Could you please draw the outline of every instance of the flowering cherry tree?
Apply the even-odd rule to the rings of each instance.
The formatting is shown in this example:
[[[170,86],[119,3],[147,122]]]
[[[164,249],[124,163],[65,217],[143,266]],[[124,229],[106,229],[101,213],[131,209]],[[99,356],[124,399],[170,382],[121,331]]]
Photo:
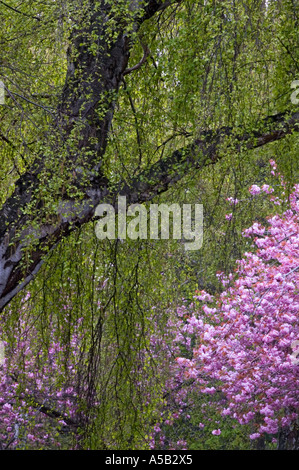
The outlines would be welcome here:
[[[176,355],[171,376],[166,387],[178,396],[176,400],[182,413],[187,394],[193,391],[203,396],[220,396],[216,402],[219,415],[237,420],[242,425],[251,425],[251,440],[260,439],[267,435],[272,436],[274,443],[284,432],[292,442],[289,446],[299,449],[298,428],[299,403],[299,239],[299,185],[295,185],[288,201],[288,208],[280,215],[275,215],[268,219],[267,228],[256,222],[244,232],[244,237],[251,237],[256,249],[246,253],[237,263],[236,272],[227,277],[218,273],[225,290],[215,298],[204,291],[196,292],[195,301],[190,307],[180,307],[176,313],[176,318],[168,323],[174,337],[172,353]],[[254,185],[249,189],[253,197],[266,192],[275,205],[287,202],[271,195],[273,189],[267,185],[261,187]],[[221,428],[212,431],[213,436],[220,436]],[[271,161],[273,175],[276,168],[275,162]],[[206,423],[200,423],[202,429]]]

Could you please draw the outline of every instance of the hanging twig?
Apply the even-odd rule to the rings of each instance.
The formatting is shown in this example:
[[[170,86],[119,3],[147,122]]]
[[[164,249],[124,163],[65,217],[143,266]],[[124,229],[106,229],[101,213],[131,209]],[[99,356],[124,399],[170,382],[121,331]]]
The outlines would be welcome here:
[[[124,76],[134,71],[139,69],[146,61],[150,53],[150,51],[148,47],[141,42],[142,47],[144,52],[144,54],[142,58],[139,63],[132,67],[127,69],[123,72],[123,76]]]

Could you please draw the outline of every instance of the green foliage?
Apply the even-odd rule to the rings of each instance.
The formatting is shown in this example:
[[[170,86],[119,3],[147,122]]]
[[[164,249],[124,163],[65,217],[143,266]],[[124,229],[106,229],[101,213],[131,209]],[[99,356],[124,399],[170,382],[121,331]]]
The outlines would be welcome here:
[[[205,131],[215,131],[223,126],[235,128],[232,139],[240,133],[256,131],[264,117],[287,110],[292,111],[290,83],[298,77],[298,7],[291,1],[262,1],[185,1],[173,5],[142,25],[138,33],[132,31],[133,22],[142,15],[142,9],[129,8],[130,3],[124,0],[104,2],[108,11],[105,38],[99,37],[96,27],[87,38],[79,27],[87,26],[103,2],[75,1],[44,2],[37,0],[22,2],[11,0],[10,5],[22,14],[1,6],[1,47],[0,78],[7,88],[5,105],[0,107],[0,155],[1,203],[13,192],[15,180],[29,168],[37,155],[43,155],[45,167],[35,199],[25,212],[31,227],[38,230],[42,222],[54,225],[57,217],[61,194],[79,205],[84,193],[77,183],[77,170],[80,163],[82,181],[88,181],[89,175],[85,161],[98,161],[99,156],[92,146],[78,150],[84,121],[84,102],[81,111],[81,118],[66,137],[52,127],[68,67],[66,53],[72,35],[82,39],[72,57],[74,62],[88,41],[90,51],[95,58],[102,47],[110,47],[120,30],[129,35],[132,48],[129,67],[138,64],[147,45],[150,52],[145,64],[126,76],[118,93],[100,97],[94,118],[99,120],[107,113],[107,103],[115,102],[114,116],[107,149],[100,166],[112,189],[131,184],[134,177],[154,163],[191,143]],[[295,134],[258,149],[232,151],[228,141],[219,150],[222,159],[199,170],[190,171],[175,185],[152,202],[202,203],[204,207],[204,244],[199,252],[186,252],[181,241],[98,241],[94,235],[94,223],[89,223],[67,238],[47,256],[43,267],[30,286],[32,318],[41,332],[40,347],[46,349],[51,321],[57,322],[61,336],[56,339],[67,344],[77,320],[83,318],[82,364],[78,373],[82,413],[86,420],[82,425],[80,443],[83,448],[102,449],[148,449],[148,437],[163,405],[162,389],[165,380],[159,359],[150,357],[150,338],[156,323],[162,329],[167,319],[167,309],[183,298],[191,302],[195,289],[220,290],[216,271],[233,271],[235,262],[249,246],[240,233],[255,220],[263,222],[270,208],[264,200],[257,201],[247,192],[250,184],[275,184],[268,163],[273,158],[286,178],[289,186],[298,181],[298,140]],[[200,414],[195,399],[188,422],[177,422],[175,431],[189,441],[189,449],[250,449],[245,429],[226,420],[220,423],[211,422],[211,427],[199,430]],[[4,314],[12,342],[17,328],[21,302],[20,296],[13,300]],[[34,235],[28,234],[28,264]],[[241,201],[231,208],[226,200],[229,196]],[[210,434],[217,424],[223,431],[220,437]],[[66,322],[63,313],[66,304],[71,314]],[[78,84],[73,96],[82,93]],[[84,68],[74,80],[84,77]],[[230,221],[224,218],[230,211],[233,215]],[[86,89],[94,84],[85,83]]]

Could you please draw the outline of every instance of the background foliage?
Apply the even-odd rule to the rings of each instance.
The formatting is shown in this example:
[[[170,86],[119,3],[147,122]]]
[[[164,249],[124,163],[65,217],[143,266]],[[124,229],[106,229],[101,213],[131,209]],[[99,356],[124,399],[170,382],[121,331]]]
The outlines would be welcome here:
[[[237,151],[230,145],[239,131],[253,133],[259,129],[263,118],[282,112],[294,112],[297,107],[290,102],[292,80],[299,79],[298,34],[298,4],[292,0],[196,1],[184,0],[173,4],[143,24],[133,39],[129,67],[138,63],[146,46],[150,53],[142,67],[125,76],[115,103],[115,112],[102,168],[105,175],[116,188],[122,183],[130,184],[133,178],[150,165],[193,141],[204,131],[216,131],[220,128],[234,128],[233,134],[218,151],[219,161],[188,173],[165,193],[157,196],[153,202],[201,203],[204,207],[204,244],[200,251],[186,252],[181,241],[141,240],[136,241],[98,240],[95,235],[94,222],[90,222],[62,241],[47,257],[46,263],[24,293],[20,293],[1,314],[1,334],[13,359],[2,368],[3,383],[16,367],[21,375],[17,382],[22,393],[14,388],[2,392],[2,408],[9,398],[15,412],[1,424],[2,445],[11,448],[48,448],[147,449],[151,444],[155,426],[165,405],[164,385],[171,372],[169,358],[162,350],[154,352],[152,341],[158,331],[161,337],[166,334],[170,311],[184,300],[186,305],[192,302],[195,291],[204,289],[213,294],[221,292],[222,287],[216,275],[219,270],[227,274],[234,270],[235,262],[252,244],[241,236],[241,232],[255,221],[263,223],[273,208],[266,198],[255,199],[247,190],[253,184],[275,184],[268,163],[273,158],[286,179],[287,193],[298,180],[298,137],[295,133],[257,149],[241,148]],[[47,134],[56,112],[67,69],[66,54],[74,21],[89,22],[87,0],[10,1],[0,4],[1,34],[0,78],[6,86],[6,102],[0,109],[0,155],[1,203],[12,193],[16,179],[29,168],[36,154],[57,136]],[[225,420],[222,436],[211,435],[212,428],[199,429],[201,397],[195,396],[188,420],[180,419],[170,430],[170,442],[193,449],[252,448],[246,427]],[[52,192],[40,196],[49,204],[49,218],[55,203],[56,188],[64,184],[68,192],[67,158],[58,145],[48,150],[49,168],[53,168]],[[127,2],[111,2],[122,20],[129,15]],[[39,378],[42,387],[38,392],[30,380]],[[59,344],[51,364],[52,344]],[[226,198],[239,199],[238,205],[230,205]],[[30,360],[23,357],[28,347],[31,352]],[[31,401],[47,406],[43,411]],[[59,416],[50,415],[54,409],[59,411]],[[233,213],[231,220],[224,216]]]

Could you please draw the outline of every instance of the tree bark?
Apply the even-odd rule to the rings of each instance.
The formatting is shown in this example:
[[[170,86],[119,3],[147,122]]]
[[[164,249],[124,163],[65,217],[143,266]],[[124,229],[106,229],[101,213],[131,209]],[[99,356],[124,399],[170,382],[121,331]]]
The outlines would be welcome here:
[[[299,450],[299,423],[297,422],[290,427],[285,429],[280,430],[278,437],[278,450]]]
[[[107,17],[111,13],[109,4],[103,0],[98,9],[91,0],[89,19],[83,28],[78,27],[72,35],[68,55],[69,61],[65,84],[57,111],[57,116],[49,131],[48,138],[53,140],[53,134],[60,145],[52,147],[52,156],[59,155],[60,151],[69,152],[67,163],[73,175],[72,185],[82,192],[80,198],[70,197],[62,186],[56,194],[58,201],[57,208],[48,221],[47,208],[35,197],[46,189],[50,191],[53,172],[50,159],[43,154],[38,155],[32,167],[16,181],[14,191],[4,204],[0,212],[0,311],[32,280],[44,262],[47,252],[52,249],[66,236],[93,218],[96,206],[102,202],[114,202],[119,193],[109,188],[109,182],[101,172],[101,166],[107,143],[107,139],[113,116],[115,98],[128,63],[130,52],[130,39],[125,32],[125,25],[120,22],[117,26],[117,39],[112,42],[107,40]],[[200,169],[221,159],[219,149],[231,139],[230,148],[236,151],[255,148],[280,139],[299,129],[299,113],[283,113],[263,120],[260,124],[260,130],[250,134],[243,129],[221,128],[217,132],[205,131],[190,145],[155,163],[132,180],[130,184],[120,186],[119,194],[127,196],[128,204],[148,201],[158,194],[165,191],[192,169]],[[137,19],[131,26],[132,31],[137,31],[142,22],[150,18],[157,12],[169,6],[173,2],[149,0],[140,15],[140,2],[131,0],[130,5]],[[69,141],[74,133],[78,133],[76,150],[68,150]],[[35,242],[30,248],[30,259],[24,251],[28,245],[28,236]],[[91,37],[98,37],[96,54],[92,48]],[[100,105],[102,112],[97,112]]]

